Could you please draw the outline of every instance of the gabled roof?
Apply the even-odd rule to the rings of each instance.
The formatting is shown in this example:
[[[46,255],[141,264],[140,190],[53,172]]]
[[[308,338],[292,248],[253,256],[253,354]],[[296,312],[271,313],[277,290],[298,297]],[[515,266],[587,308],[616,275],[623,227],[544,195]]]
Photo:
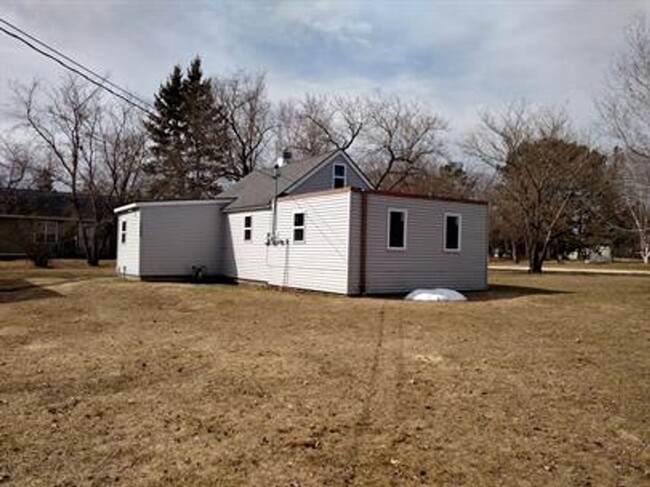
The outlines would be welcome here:
[[[234,211],[246,209],[257,209],[268,208],[276,194],[276,182],[273,176],[274,168],[262,168],[255,170],[244,178],[227,189],[218,196],[222,198],[236,198],[231,204],[226,207],[226,211]],[[345,155],[346,159],[351,162],[354,169],[367,181],[365,176],[343,151],[337,150],[328,153],[316,156],[301,162],[291,163],[278,168],[279,175],[277,179],[277,196],[300,185],[303,180],[315,172],[317,168],[340,153]]]

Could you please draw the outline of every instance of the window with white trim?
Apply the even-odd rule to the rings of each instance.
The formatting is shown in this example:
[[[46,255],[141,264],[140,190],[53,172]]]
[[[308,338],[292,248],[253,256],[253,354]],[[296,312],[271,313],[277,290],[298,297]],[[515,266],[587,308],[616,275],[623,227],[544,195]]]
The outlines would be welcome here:
[[[37,243],[50,244],[54,244],[58,242],[58,222],[54,221],[40,221],[36,222],[34,230],[34,241]]]
[[[462,225],[462,219],[460,214],[445,213],[444,219],[445,217],[444,230],[444,250],[450,252],[459,252],[461,249]]]
[[[293,218],[293,242],[305,242],[305,213],[301,212],[299,213],[294,213]]]
[[[122,244],[126,243],[127,233],[127,221],[123,220],[121,224],[121,242]]]
[[[406,250],[407,221],[407,211],[399,209],[389,209],[387,219],[388,235],[387,248],[391,250]]]
[[[249,215],[244,217],[244,241],[251,241],[252,239],[252,216]]]
[[[333,164],[333,188],[341,188],[345,187],[347,183],[346,179],[347,175],[346,166],[345,164]]]

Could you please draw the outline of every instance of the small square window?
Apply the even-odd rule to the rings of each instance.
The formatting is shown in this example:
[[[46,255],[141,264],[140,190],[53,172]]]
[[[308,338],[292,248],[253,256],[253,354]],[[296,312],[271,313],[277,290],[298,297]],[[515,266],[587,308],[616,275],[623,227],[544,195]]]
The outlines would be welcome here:
[[[305,242],[305,213],[295,213],[293,220],[293,238],[294,242]]]
[[[43,221],[36,223],[34,231],[34,240],[36,243],[49,244],[56,244],[58,241],[58,222],[54,221]]]
[[[346,186],[346,166],[343,164],[335,164],[333,167],[333,188],[341,188]]]
[[[249,242],[252,238],[252,216],[245,216],[244,221],[244,240]]]

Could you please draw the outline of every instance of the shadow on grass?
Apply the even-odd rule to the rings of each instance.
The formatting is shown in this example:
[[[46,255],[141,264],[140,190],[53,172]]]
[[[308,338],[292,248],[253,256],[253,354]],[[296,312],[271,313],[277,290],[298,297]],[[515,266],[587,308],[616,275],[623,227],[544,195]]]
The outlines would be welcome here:
[[[24,301],[61,297],[59,293],[41,286],[36,285],[24,279],[2,279],[0,282],[0,304]]]
[[[514,299],[519,297],[541,295],[546,295],[567,294],[567,291],[562,291],[523,286],[499,285],[490,285],[487,290],[477,291],[459,291],[466,297],[468,301],[473,302],[501,300],[508,299]],[[403,300],[408,293],[398,293],[394,294],[371,294],[363,296],[365,298],[371,298],[397,300]]]
[[[547,295],[568,294],[568,291],[564,291],[524,286],[502,285],[492,284],[494,285],[489,285],[488,289],[483,291],[471,291],[464,293],[469,301],[489,301],[505,299],[512,299],[520,297],[540,295]]]

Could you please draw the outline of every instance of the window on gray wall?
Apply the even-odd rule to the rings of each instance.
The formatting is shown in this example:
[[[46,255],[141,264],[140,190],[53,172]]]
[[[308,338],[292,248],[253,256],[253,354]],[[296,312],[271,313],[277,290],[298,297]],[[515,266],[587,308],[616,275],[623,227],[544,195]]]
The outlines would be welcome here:
[[[346,164],[334,164],[333,169],[333,188],[340,188],[345,187],[347,182],[346,179]]]
[[[394,209],[388,209],[388,219],[387,223],[388,229],[388,240],[387,245],[388,249],[397,250],[402,250],[406,249],[407,214],[406,210]]]
[[[302,213],[295,213],[293,216],[293,238],[294,242],[305,242],[305,214],[301,212]]]
[[[453,214],[447,213],[445,215],[444,238],[444,251],[457,252],[461,250],[461,214]]]
[[[249,242],[252,238],[252,216],[245,216],[244,221],[244,240]]]
[[[121,230],[121,243],[126,243],[127,233],[127,223],[126,221],[122,221]]]

